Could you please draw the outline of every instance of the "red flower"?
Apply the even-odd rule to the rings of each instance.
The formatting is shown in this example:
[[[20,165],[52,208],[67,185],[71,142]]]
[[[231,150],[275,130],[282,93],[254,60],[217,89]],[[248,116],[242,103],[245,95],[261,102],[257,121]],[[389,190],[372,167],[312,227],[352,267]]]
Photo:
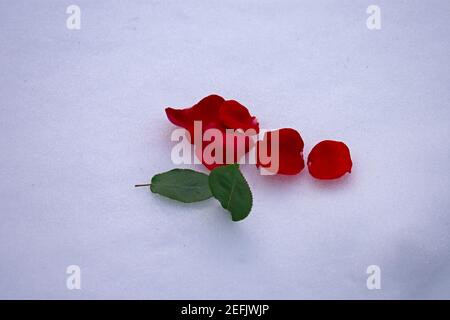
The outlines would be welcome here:
[[[288,175],[295,175],[301,172],[305,166],[303,156],[304,143],[300,135],[296,130],[289,128],[285,128],[274,131],[265,133],[263,140],[257,142],[257,166],[265,169],[274,173]]]
[[[185,128],[190,134],[190,141],[194,145],[194,121],[202,121],[202,138],[207,129],[218,129],[222,135],[222,140],[217,142],[217,146],[220,145],[222,156],[211,153],[218,159],[210,159],[210,157],[203,157],[205,149],[209,152],[208,146],[214,142],[214,138],[212,141],[202,141],[200,145],[196,145],[196,155],[208,169],[212,170],[214,168],[221,165],[237,162],[243,154],[249,151],[252,146],[250,136],[239,133],[235,134],[226,133],[226,129],[243,129],[241,130],[254,129],[257,134],[259,131],[259,124],[255,117],[251,116],[247,108],[236,101],[232,100],[227,101],[218,95],[211,95],[204,98],[192,107],[183,109],[166,108],[166,115],[171,122],[176,125]],[[231,153],[234,149],[234,157],[231,159],[227,159],[226,155]]]
[[[352,168],[352,162],[349,149],[343,142],[326,140],[317,144],[310,152],[307,163],[310,174],[317,179],[335,179],[341,177],[346,173],[350,173]]]

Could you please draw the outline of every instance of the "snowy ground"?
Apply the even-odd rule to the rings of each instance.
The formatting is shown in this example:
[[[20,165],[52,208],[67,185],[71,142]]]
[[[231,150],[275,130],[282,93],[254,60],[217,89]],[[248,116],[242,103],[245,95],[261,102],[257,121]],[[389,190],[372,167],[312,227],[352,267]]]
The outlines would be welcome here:
[[[376,1],[381,10],[382,30],[367,30],[367,1],[246,1],[138,1],[74,0],[81,9],[81,30],[66,29],[68,1],[0,0],[0,298],[237,298],[267,299],[334,298],[450,298],[450,103],[450,1]],[[336,182],[317,182],[305,172],[295,177],[261,177],[253,165],[242,168],[254,193],[254,208],[248,219],[235,224],[214,200],[187,206],[173,202],[132,186],[149,180],[152,175],[173,168],[170,158],[172,125],[165,119],[164,106],[188,106],[212,92],[241,101],[259,118],[262,128],[295,127],[303,134],[306,155],[319,140],[332,139],[345,141],[351,149],[354,165],[352,174]],[[75,264],[81,267],[82,290],[66,289],[66,267]],[[381,290],[366,289],[366,268],[372,264],[381,267]]]

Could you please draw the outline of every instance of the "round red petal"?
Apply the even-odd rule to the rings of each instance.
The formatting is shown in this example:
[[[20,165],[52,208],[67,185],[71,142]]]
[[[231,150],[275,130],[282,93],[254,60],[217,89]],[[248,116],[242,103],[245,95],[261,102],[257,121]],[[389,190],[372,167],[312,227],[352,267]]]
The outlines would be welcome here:
[[[336,179],[347,173],[350,173],[352,168],[352,162],[349,149],[343,142],[329,140],[325,140],[317,144],[311,151],[308,157],[307,163],[309,172],[314,178],[321,179]]]
[[[273,173],[288,175],[295,175],[301,172],[305,166],[303,155],[304,142],[300,134],[294,129],[288,128],[284,128],[270,132],[266,132],[262,141],[258,141],[257,148],[257,166],[262,167],[268,170],[272,170],[272,163],[265,163],[260,159],[260,155],[265,154],[273,158],[271,150],[276,147],[272,138],[273,133],[278,132],[278,141],[279,163],[277,171]]]

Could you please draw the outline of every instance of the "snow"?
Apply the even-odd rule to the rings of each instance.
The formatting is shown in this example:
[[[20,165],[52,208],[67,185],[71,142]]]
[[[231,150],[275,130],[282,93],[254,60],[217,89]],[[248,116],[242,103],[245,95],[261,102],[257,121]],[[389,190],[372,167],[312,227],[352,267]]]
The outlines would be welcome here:
[[[368,30],[366,24],[368,3],[352,1],[197,1],[75,1],[81,9],[81,30],[66,29],[66,1],[0,1],[0,298],[96,299],[101,298],[192,299],[283,299],[356,298],[361,299],[450,298],[450,169],[450,115],[449,20],[450,1],[376,1],[381,9],[382,30]],[[344,141],[350,148],[354,165],[352,174],[333,182],[316,181],[305,171],[294,177],[262,177],[252,164],[242,170],[253,190],[254,206],[248,219],[235,224],[215,200],[189,205],[174,202],[132,185],[149,181],[152,175],[175,167],[170,158],[172,125],[166,120],[163,108],[189,106],[212,92],[242,102],[259,119],[262,128],[294,127],[300,131],[305,142],[305,155],[319,141],[329,139]],[[66,289],[66,267],[75,264],[81,268],[82,290]],[[381,270],[381,290],[368,290],[366,268],[377,264]],[[199,164],[184,167],[204,170]]]

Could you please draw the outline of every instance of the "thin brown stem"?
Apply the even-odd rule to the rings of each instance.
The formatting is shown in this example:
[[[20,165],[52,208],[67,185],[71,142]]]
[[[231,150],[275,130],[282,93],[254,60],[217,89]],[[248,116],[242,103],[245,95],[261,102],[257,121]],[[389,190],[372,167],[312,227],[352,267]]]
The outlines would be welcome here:
[[[135,185],[135,187],[149,187],[152,185],[150,184],[139,184]]]

